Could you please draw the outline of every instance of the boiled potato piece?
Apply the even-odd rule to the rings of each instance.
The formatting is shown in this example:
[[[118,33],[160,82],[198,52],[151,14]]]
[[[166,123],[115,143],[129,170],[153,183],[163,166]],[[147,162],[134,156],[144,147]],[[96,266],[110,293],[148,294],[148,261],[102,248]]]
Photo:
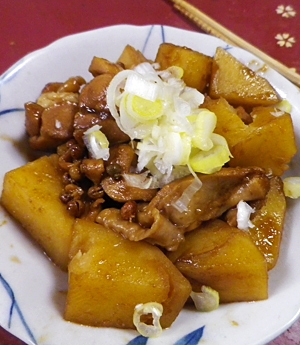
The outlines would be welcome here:
[[[231,167],[243,166],[241,167],[256,166],[263,168],[269,173],[280,176],[288,169],[288,166],[297,151],[294,130],[291,115],[283,112],[278,116],[274,116],[280,112],[275,106],[261,107],[254,107],[251,113],[253,120],[248,126],[240,118],[235,108],[228,103],[224,98],[214,99],[207,97],[204,102],[203,106],[216,114],[217,118],[217,123],[215,132],[225,137],[227,141],[232,157],[229,163]]]
[[[148,61],[141,52],[130,45],[126,45],[119,58],[116,62],[123,65],[125,69],[131,69],[138,65],[139,64]]]
[[[114,63],[113,63],[106,59],[94,56],[89,67],[89,72],[95,77],[102,74],[109,74],[114,75],[118,73],[124,69],[119,65]]]
[[[277,176],[281,176],[289,168],[289,164],[297,151],[294,132],[291,115],[287,113],[277,117],[270,114],[272,111],[273,107],[264,108],[270,121],[262,125],[256,126],[256,121],[250,124],[251,133],[246,137],[231,148],[231,152],[233,156],[229,163],[230,167],[245,166],[258,166],[265,169],[267,173],[270,173]],[[262,116],[263,112],[259,114]]]
[[[249,68],[243,64],[221,47],[217,47],[213,62],[209,93],[210,97],[215,98],[224,97],[230,104],[246,106],[271,105],[279,102],[280,98],[276,91],[268,81],[254,72]]]
[[[67,270],[69,249],[71,241],[74,218],[70,216],[59,197],[63,188],[62,179],[62,173],[58,167],[58,158],[55,154],[49,157],[45,156],[5,174],[1,202],[4,207],[42,247],[45,252],[54,263],[64,270]]]
[[[239,116],[235,108],[229,104],[225,98],[213,99],[206,97],[202,107],[206,108],[214,113],[217,117],[217,123],[214,132],[223,136],[226,140],[231,151],[232,147],[247,136],[249,132],[249,127],[242,120]]]
[[[284,222],[286,210],[286,199],[283,190],[283,185],[282,181],[278,176],[270,179],[270,188],[265,201],[261,207],[254,207],[256,210],[251,219],[251,220],[255,227],[249,229],[250,235],[256,245],[264,255],[267,263],[268,270],[272,269],[276,264],[278,260],[282,235],[284,227]]]
[[[159,63],[162,70],[163,70],[171,66],[177,66],[182,68],[184,72],[183,75],[183,80],[187,86],[195,88],[202,92],[205,90],[209,81],[211,73],[212,58],[211,57],[186,47],[179,46],[169,43],[162,43],[159,47],[156,57],[155,61]]]
[[[69,279],[69,287],[65,315],[65,319],[77,323],[94,326],[125,328],[134,328],[133,321],[133,314],[135,306],[141,303],[157,302],[163,305],[163,314],[161,318],[161,324],[163,328],[168,327],[173,323],[186,301],[191,291],[191,287],[189,283],[162,252],[156,247],[144,242],[132,242],[99,224],[77,219],[74,228],[74,235],[70,252]]]
[[[253,242],[249,234],[246,232],[230,226],[226,223],[220,220],[215,220],[187,234],[185,242],[174,252],[168,255],[170,259],[175,265],[190,281],[192,285],[193,291],[200,291],[202,285],[208,286],[219,292],[220,303],[231,302],[262,300],[268,298],[268,278],[267,265],[263,255]]]

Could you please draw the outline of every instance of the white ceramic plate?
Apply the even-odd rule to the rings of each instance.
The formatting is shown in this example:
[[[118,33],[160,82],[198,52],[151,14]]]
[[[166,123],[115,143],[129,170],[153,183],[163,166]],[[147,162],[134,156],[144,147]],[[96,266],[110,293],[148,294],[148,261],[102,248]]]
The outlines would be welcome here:
[[[11,218],[0,207],[0,324],[10,332],[29,344],[50,345],[108,344],[113,345],[143,344],[151,345],[198,344],[199,340],[207,345],[255,345],[267,343],[285,330],[296,320],[300,312],[300,235],[298,228],[300,205],[299,201],[288,201],[288,210],[279,263],[270,274],[269,299],[262,302],[223,305],[216,311],[209,313],[198,313],[194,311],[183,310],[170,329],[165,330],[160,338],[146,340],[142,338],[134,331],[86,327],[66,322],[62,318],[67,285],[67,276],[51,264],[41,251]],[[187,46],[212,56],[217,46],[228,47],[231,53],[245,63],[255,62],[262,66],[261,61],[241,49],[229,47],[223,41],[210,36],[164,26],[149,26],[139,27],[124,25],[100,29],[63,38],[46,47],[27,56],[12,67],[0,79],[0,183],[1,187],[5,172],[26,163],[27,158],[23,107],[25,102],[36,99],[44,85],[51,81],[65,81],[69,76],[81,75],[89,80],[88,68],[91,60],[94,55],[115,61],[127,43],[142,51],[149,58],[154,58],[158,47],[163,41]],[[294,107],[292,113],[299,148],[300,120],[300,103],[299,90],[277,73],[269,69],[265,74],[283,98],[288,98]],[[291,175],[300,174],[299,153],[293,161]]]

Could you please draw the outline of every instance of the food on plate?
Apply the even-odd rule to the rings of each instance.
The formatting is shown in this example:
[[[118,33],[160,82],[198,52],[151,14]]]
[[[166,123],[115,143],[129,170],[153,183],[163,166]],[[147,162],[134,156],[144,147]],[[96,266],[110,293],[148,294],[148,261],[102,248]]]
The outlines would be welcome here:
[[[276,91],[268,81],[260,76],[236,59],[227,51],[219,47],[216,50],[213,61],[212,70],[212,75],[209,88],[209,97],[216,98],[224,97],[230,104],[239,105],[246,107],[250,107],[262,105],[273,105],[279,102],[280,98]]]
[[[300,177],[286,177],[285,179],[284,177],[283,183],[284,191],[285,195],[291,198],[296,199],[300,197]]]
[[[249,228],[250,235],[256,245],[264,255],[267,263],[268,270],[274,268],[279,258],[280,247],[284,226],[284,222],[286,211],[286,203],[282,180],[278,177],[272,177],[270,180],[270,188],[266,196],[264,203],[260,204],[260,200],[254,205],[254,210],[251,221],[254,226]]]
[[[218,291],[221,303],[261,300],[266,299],[268,295],[268,276],[266,260],[261,252],[252,240],[249,233],[238,229],[221,220],[217,219],[208,222],[203,226],[187,234],[185,240],[176,251],[168,253],[168,256],[173,263],[184,276],[188,277],[192,285],[192,290],[196,292],[201,291],[201,286],[209,286]]]
[[[214,99],[207,97],[203,105],[217,116],[217,123],[215,132],[225,137],[232,155],[229,165],[233,167],[254,165],[263,168],[269,173],[273,175],[280,176],[288,169],[288,165],[297,151],[294,130],[291,115],[275,106],[264,106],[253,107],[247,118],[250,117],[250,123],[246,124],[240,116],[239,109],[235,108],[224,98]]]
[[[141,52],[130,45],[126,45],[122,52],[117,61],[117,63],[122,65],[125,69],[129,69],[133,68],[141,63],[149,61]]]
[[[94,56],[89,67],[92,78],[88,82],[78,75],[63,82],[51,82],[45,86],[36,102],[25,103],[26,129],[31,149],[51,153],[5,174],[1,204],[35,239],[55,264],[68,271],[69,283],[65,312],[65,320],[92,326],[134,328],[147,337],[159,335],[162,328],[170,327],[185,304],[193,300],[199,310],[214,310],[221,303],[262,300],[268,298],[268,272],[278,260],[286,210],[286,201],[282,177],[296,152],[295,136],[288,102],[281,99],[268,81],[249,69],[222,48],[218,48],[214,57],[169,43],[162,43],[153,62],[128,44],[115,62]]]
[[[172,66],[177,66],[183,68],[183,74],[182,78],[185,83],[190,87],[195,88],[201,92],[203,92],[206,88],[211,76],[212,64],[213,60],[212,57],[206,55],[200,52],[198,52],[186,47],[180,47],[170,43],[164,43],[159,46],[155,61],[159,64],[161,69],[164,70]]]
[[[73,127],[72,125],[74,117],[78,110],[78,92],[81,86],[86,81],[80,77],[70,78],[70,79],[64,83],[52,83],[45,86],[39,99],[38,102],[29,102],[25,104],[25,109],[26,113],[30,113],[32,116],[27,116],[25,122],[26,130],[31,139],[29,139],[31,148],[35,150],[49,150],[49,148],[55,148],[59,145],[72,138],[73,132]]]
[[[74,231],[70,249],[69,284],[65,314],[66,320],[88,325],[97,326],[127,328],[134,328],[133,319],[133,311],[137,304],[155,302],[161,304],[163,308],[163,313],[160,319],[160,323],[163,328],[170,327],[184,305],[191,291],[190,284],[167,258],[160,249],[143,241],[130,241],[111,230],[96,223],[81,219],[77,219],[74,226]]]
[[[74,219],[67,210],[64,204],[60,201],[59,196],[63,187],[62,172],[58,165],[58,157],[54,155],[42,157],[21,167],[6,173],[4,181],[1,202],[7,211],[21,224],[43,249],[52,261],[62,269],[66,271],[69,259],[69,251],[72,235],[72,230]]]

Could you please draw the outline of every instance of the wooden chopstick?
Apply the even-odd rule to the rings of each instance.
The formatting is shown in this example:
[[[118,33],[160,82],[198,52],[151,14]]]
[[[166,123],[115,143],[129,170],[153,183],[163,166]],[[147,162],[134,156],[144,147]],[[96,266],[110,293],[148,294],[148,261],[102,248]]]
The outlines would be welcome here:
[[[192,21],[204,31],[223,40],[229,44],[235,46],[242,48],[250,52],[255,55],[262,60],[268,65],[275,70],[281,74],[293,83],[299,87],[300,87],[300,75],[295,72],[280,62],[271,57],[243,39],[224,27],[208,16],[195,7],[184,0],[170,0],[174,5],[175,8]]]

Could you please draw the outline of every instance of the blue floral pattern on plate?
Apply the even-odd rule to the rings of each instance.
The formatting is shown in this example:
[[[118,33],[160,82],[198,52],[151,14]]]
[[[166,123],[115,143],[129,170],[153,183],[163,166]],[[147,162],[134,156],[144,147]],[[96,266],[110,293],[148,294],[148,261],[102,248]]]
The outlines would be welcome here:
[[[8,329],[10,329],[13,321],[14,312],[17,314],[16,317],[19,317],[23,325],[25,330],[31,341],[35,344],[37,344],[37,343],[33,334],[25,319],[23,314],[18,303],[13,290],[9,284],[4,278],[1,273],[0,275],[0,282],[6,291],[11,303],[8,314]]]
[[[183,337],[177,341],[174,345],[197,345],[201,339],[203,335],[204,330],[204,326],[203,326],[188,334]],[[127,345],[146,345],[148,340],[148,338],[142,336],[138,336],[129,342]]]

